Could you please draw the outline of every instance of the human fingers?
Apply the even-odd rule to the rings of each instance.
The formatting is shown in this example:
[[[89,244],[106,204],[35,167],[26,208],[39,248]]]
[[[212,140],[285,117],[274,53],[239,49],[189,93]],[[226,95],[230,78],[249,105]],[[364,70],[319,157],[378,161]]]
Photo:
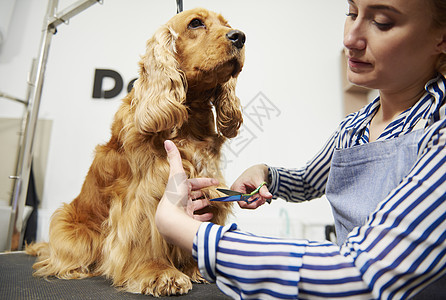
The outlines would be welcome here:
[[[189,183],[191,187],[192,190],[197,190],[211,186],[217,186],[219,183],[217,179],[211,178],[192,178],[194,179],[189,179]]]
[[[170,168],[170,174],[171,176],[177,174],[185,174],[183,167],[180,153],[178,149],[175,144],[171,141],[167,139],[164,143],[164,146],[167,153],[167,157],[169,162]]]
[[[190,198],[193,200],[199,199],[201,198],[205,198],[205,195],[202,190],[192,190],[189,194]]]
[[[265,199],[261,197],[258,198],[258,199],[254,201],[250,199],[249,198],[248,202],[244,201],[238,201],[239,206],[243,209],[255,209],[264,204],[265,203]],[[253,202],[250,202],[251,201]]]
[[[181,157],[179,151],[173,142],[167,139],[164,144],[170,167],[169,176],[164,196],[171,202],[178,206],[185,207],[187,206],[187,203],[189,188],[187,184],[187,176],[184,171],[182,164]]]
[[[242,174],[239,178],[237,178],[235,182],[231,185],[230,189],[241,193],[249,193],[249,187],[255,185],[251,182],[251,178],[244,177]]]
[[[204,208],[209,206],[210,205],[210,201],[209,200],[204,198],[199,198],[201,199],[196,199],[192,201],[193,209],[195,211],[197,211]]]
[[[246,201],[239,201],[238,203],[241,208],[246,209],[255,209],[264,204],[265,204],[266,201],[270,202],[273,196],[269,191],[265,184],[260,189],[258,193],[254,195]]]
[[[269,191],[266,185],[263,185],[259,191],[259,195],[266,199],[272,199],[273,196]]]
[[[198,214],[194,214],[193,217],[196,221],[197,220],[201,222],[207,222],[211,220],[213,216],[213,214],[209,212],[210,213]]]
[[[196,213],[203,209],[207,208],[210,204],[210,200],[202,198],[192,201],[192,217],[197,220],[204,222],[208,221],[212,219],[213,215],[211,212],[204,212]]]
[[[236,180],[231,187],[231,189],[240,192],[245,193],[249,193],[256,189],[258,186],[267,180],[268,172],[268,166],[261,164],[255,165],[245,170]]]

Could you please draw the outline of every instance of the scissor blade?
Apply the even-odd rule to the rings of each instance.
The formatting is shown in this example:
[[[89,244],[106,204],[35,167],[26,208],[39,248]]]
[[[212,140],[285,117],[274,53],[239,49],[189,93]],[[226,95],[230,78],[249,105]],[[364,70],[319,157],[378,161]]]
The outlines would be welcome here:
[[[242,193],[235,191],[227,189],[219,188],[217,188],[217,190],[225,194],[230,196],[241,195]]]
[[[235,195],[231,196],[223,197],[218,198],[210,199],[210,201],[214,201],[227,202],[236,201],[240,201],[242,197],[240,196],[242,195]]]

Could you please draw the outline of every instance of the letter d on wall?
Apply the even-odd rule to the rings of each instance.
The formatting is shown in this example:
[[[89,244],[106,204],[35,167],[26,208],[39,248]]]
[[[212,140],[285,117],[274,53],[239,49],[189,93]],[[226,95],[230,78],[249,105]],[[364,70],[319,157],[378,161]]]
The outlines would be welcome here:
[[[122,90],[123,86],[123,80],[121,76],[118,72],[112,70],[106,69],[95,69],[94,81],[93,92],[93,98],[103,98],[108,99],[113,98],[120,94]],[[104,78],[109,78],[113,79],[114,83],[114,87],[108,90],[104,91],[102,87]]]

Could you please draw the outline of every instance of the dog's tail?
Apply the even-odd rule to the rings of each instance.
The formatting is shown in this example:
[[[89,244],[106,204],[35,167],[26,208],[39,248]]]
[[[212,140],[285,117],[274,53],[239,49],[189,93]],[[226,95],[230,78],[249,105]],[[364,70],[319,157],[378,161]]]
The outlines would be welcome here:
[[[25,247],[25,253],[29,254],[27,255],[37,256],[42,258],[46,258],[49,257],[49,244],[46,242],[42,242],[36,243],[32,242],[34,243],[28,244]]]

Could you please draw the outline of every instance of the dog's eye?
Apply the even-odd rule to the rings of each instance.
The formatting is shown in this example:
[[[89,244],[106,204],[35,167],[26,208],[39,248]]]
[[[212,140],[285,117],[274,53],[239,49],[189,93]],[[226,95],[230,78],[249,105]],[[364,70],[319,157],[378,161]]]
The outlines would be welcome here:
[[[204,27],[205,27],[204,23],[199,19],[194,19],[189,23],[188,28],[193,29]]]

